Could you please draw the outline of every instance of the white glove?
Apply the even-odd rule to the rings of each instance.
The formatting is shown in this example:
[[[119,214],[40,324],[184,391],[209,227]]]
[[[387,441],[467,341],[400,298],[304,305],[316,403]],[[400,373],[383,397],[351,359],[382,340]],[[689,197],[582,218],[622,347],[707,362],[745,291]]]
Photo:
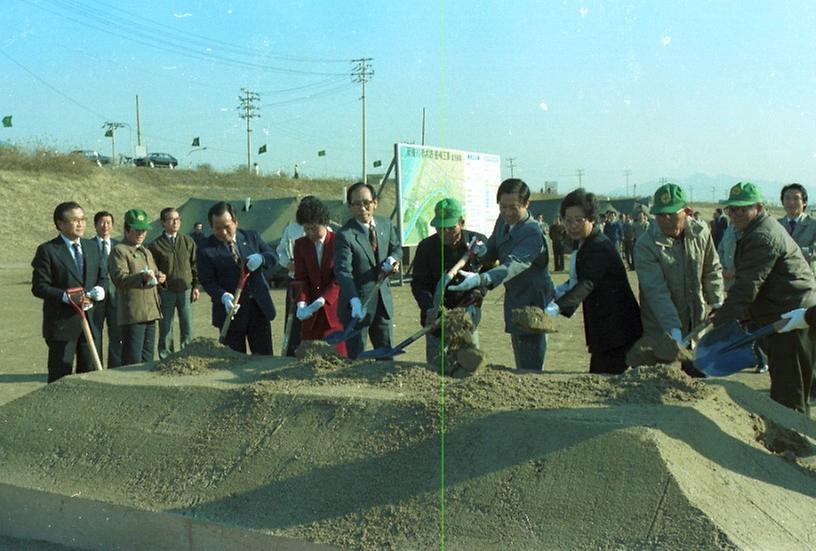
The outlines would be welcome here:
[[[394,271],[398,263],[398,261],[391,256],[388,256],[383,262],[381,266],[381,271],[386,273],[390,273]]]
[[[474,240],[468,249],[477,257],[481,257],[485,256],[487,252],[487,248],[486,244],[482,241],[474,237]]]
[[[146,266],[141,272],[149,276],[149,278],[145,280],[145,286],[149,287],[153,287],[158,285],[158,281],[153,270],[149,269]]]
[[[806,320],[805,321],[806,308],[799,308],[782,314],[781,318],[790,320],[783,328],[779,330],[779,333],[784,333],[799,329],[807,329],[809,326]]]
[[[303,321],[311,317],[313,313],[304,301],[297,302],[297,307],[296,316],[298,320]]]
[[[560,312],[560,308],[558,304],[554,302],[550,302],[545,309],[546,314],[551,317],[555,317],[559,316]]]
[[[351,313],[352,318],[357,318],[355,319],[361,320],[365,317],[366,313],[362,308],[362,303],[358,297],[353,297],[355,298],[350,299]]]
[[[326,301],[324,297],[318,297],[315,301],[308,306],[309,309],[312,315],[319,310],[325,305]]]
[[[488,286],[490,282],[490,276],[486,273],[483,274],[461,270],[459,273],[464,276],[464,280],[458,284],[449,286],[448,289],[451,291],[467,291],[482,286]]]
[[[235,312],[236,314],[241,305],[234,305],[234,295],[226,291],[221,298],[222,303],[224,306],[227,313],[228,314],[232,313],[233,307],[235,307]]]
[[[720,309],[722,307],[723,303],[722,302],[718,302],[713,304],[710,306],[711,311],[713,312]]]
[[[555,298],[557,299],[561,298],[565,293],[571,289],[570,281],[567,281],[555,287]]]
[[[677,343],[682,345],[683,337],[680,329],[678,328],[672,328],[670,331],[670,335],[673,340]]]
[[[86,294],[89,298],[97,302],[105,300],[105,290],[100,286],[95,286],[88,292]]]
[[[262,255],[257,253],[252,253],[247,258],[247,269],[251,272],[253,272],[263,265],[264,259]]]
[[[66,304],[69,304],[70,302],[67,292],[64,292],[62,298],[62,302]]]

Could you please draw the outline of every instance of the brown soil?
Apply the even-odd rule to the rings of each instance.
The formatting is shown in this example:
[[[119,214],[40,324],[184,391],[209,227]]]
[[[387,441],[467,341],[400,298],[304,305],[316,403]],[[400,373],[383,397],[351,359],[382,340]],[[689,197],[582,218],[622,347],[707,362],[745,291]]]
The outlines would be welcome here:
[[[295,356],[300,360],[299,365],[308,366],[317,371],[336,370],[347,366],[347,360],[341,357],[334,346],[323,341],[315,340],[309,340],[307,341],[302,341],[295,352]]]
[[[553,321],[541,308],[534,306],[526,306],[528,307],[514,309],[511,314],[511,319],[512,323],[523,330],[535,333],[550,333],[555,332]]]
[[[694,356],[692,351],[681,346],[665,332],[658,335],[645,335],[638,340],[630,349],[627,354],[626,359],[627,364],[631,366],[646,366],[670,363],[677,361],[681,362],[693,360]]]
[[[247,359],[246,356],[220,344],[214,339],[198,337],[192,340],[190,344],[183,350],[173,354],[155,364],[153,369],[164,375],[193,375],[200,374],[212,369],[221,369],[228,368],[234,361]]]

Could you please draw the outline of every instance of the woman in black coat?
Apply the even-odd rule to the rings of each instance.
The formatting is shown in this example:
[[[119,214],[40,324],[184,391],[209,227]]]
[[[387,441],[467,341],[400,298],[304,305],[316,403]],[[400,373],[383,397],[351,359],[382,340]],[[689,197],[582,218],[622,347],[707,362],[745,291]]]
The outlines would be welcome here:
[[[565,196],[561,204],[560,211],[568,236],[579,243],[569,282],[556,289],[556,300],[547,307],[547,313],[552,316],[560,314],[571,317],[579,305],[583,304],[583,311],[586,342],[591,356],[589,373],[606,373],[619,374],[626,370],[625,356],[630,347],[639,339],[642,333],[640,310],[627,278],[627,273],[620,257],[612,242],[602,233],[596,223],[598,203],[594,195],[580,188]]]

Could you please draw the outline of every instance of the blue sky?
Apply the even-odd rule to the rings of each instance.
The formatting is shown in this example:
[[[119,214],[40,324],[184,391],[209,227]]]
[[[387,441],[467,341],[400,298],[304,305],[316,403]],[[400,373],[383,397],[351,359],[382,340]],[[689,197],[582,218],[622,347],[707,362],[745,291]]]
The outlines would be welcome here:
[[[806,185],[816,177],[816,2],[523,1],[481,3],[461,1],[374,2],[54,0],[4,0],[0,61],[5,84],[0,89],[0,115],[14,114],[14,128],[0,130],[0,139],[27,144],[40,143],[66,150],[80,148],[111,152],[101,126],[106,120],[130,123],[135,138],[135,95],[140,95],[143,141],[151,151],[170,152],[185,164],[205,162],[227,169],[246,162],[246,131],[236,109],[242,86],[260,93],[261,118],[254,120],[254,149],[266,142],[269,152],[256,158],[264,171],[288,170],[298,161],[304,175],[357,178],[361,171],[360,86],[351,80],[352,59],[371,56],[374,74],[367,86],[368,161],[389,161],[395,141],[421,141],[421,109],[427,109],[426,144],[515,157],[515,173],[536,188],[554,179],[563,191],[577,185],[576,169],[583,169],[583,185],[601,193],[622,188],[627,168],[640,191],[662,177],[682,181],[697,173],[776,183],[798,180]],[[128,128],[117,132],[118,150],[130,152]],[[190,153],[195,135],[208,150]]]

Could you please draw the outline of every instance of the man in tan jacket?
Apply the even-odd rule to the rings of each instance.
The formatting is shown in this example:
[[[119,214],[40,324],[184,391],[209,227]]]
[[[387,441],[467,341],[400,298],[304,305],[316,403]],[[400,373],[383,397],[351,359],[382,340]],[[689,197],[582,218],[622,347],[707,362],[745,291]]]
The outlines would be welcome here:
[[[152,361],[154,356],[156,321],[161,318],[161,313],[157,286],[165,283],[166,275],[159,271],[152,254],[143,244],[150,226],[146,213],[140,209],[131,209],[124,214],[124,239],[115,246],[109,258],[109,275],[117,289],[117,315],[123,341],[122,364],[127,365]]]
[[[706,224],[693,218],[687,206],[683,190],[677,185],[669,183],[662,186],[656,191],[651,212],[656,218],[635,244],[635,267],[639,282],[641,313],[644,335],[657,335],[665,331],[679,344],[690,331],[706,318],[706,304],[713,310],[719,308],[724,300],[722,271],[718,255]],[[691,362],[683,362],[682,369],[691,376],[698,377],[703,375],[694,368]]]

